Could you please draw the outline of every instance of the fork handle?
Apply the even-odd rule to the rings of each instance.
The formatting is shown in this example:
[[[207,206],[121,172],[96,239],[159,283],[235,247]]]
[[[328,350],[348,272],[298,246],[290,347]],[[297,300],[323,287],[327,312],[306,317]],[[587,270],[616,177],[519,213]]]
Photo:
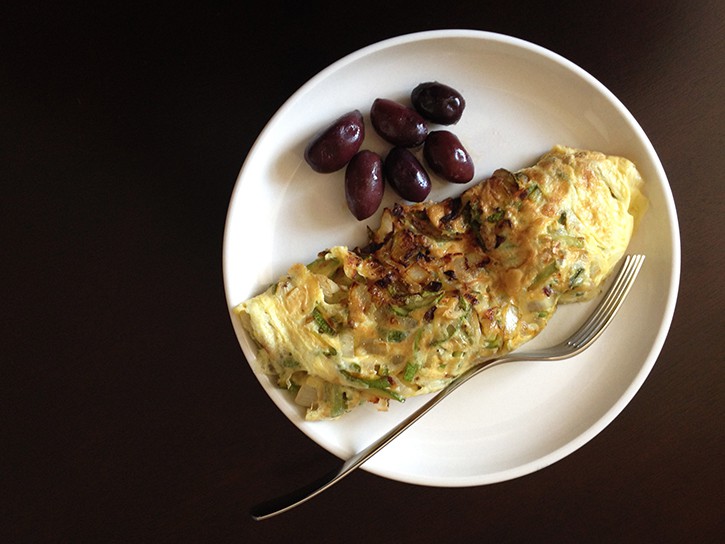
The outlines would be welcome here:
[[[263,520],[285,512],[303,503],[319,494],[339,481],[357,468],[391,442],[450,394],[472,377],[489,368],[513,360],[516,356],[507,356],[493,359],[473,367],[460,376],[400,423],[377,440],[347,460],[337,469],[333,470],[317,480],[306,485],[293,492],[257,505],[250,509],[250,515],[256,520]]]

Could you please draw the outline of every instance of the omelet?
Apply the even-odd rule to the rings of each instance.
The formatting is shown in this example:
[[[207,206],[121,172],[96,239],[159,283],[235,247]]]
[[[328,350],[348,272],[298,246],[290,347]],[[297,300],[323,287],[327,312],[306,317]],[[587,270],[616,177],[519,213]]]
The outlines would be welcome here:
[[[515,349],[537,335],[552,316],[558,304],[591,299],[625,252],[637,222],[647,207],[640,174],[631,160],[557,145],[533,166],[514,172],[499,168],[492,176],[452,199],[406,205],[398,204],[384,210],[378,230],[369,232],[369,244],[352,249],[340,245],[323,251],[309,265],[293,264],[286,275],[259,295],[238,305],[234,310],[257,347],[257,364],[306,408],[306,420],[336,419],[363,403],[371,402],[384,411],[393,402],[439,390],[472,366]]]

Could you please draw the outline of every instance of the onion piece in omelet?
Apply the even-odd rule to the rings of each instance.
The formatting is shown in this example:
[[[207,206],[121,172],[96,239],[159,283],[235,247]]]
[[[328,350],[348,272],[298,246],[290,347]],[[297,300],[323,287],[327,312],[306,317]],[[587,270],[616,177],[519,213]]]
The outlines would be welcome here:
[[[261,294],[234,308],[257,347],[257,363],[282,387],[294,392],[309,421],[336,418],[364,402],[373,402],[382,410],[393,400],[437,391],[475,364],[513,350],[540,333],[559,303],[591,299],[625,252],[636,222],[648,204],[640,192],[642,180],[633,163],[620,157],[556,146],[533,166],[515,172],[499,169],[488,179],[466,190],[460,197],[384,209],[379,230],[370,233],[368,246],[361,248],[331,247],[309,265],[294,264],[286,275]]]

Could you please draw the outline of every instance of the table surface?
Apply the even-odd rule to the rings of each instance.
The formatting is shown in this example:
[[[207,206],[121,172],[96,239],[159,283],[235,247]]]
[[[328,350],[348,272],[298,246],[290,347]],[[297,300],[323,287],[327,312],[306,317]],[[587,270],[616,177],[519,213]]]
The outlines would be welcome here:
[[[255,542],[334,541],[461,542],[713,542],[725,532],[723,306],[723,83],[725,52],[725,3],[717,1],[599,2],[440,3],[371,2],[352,7],[273,1],[219,7],[200,2],[136,7],[122,1],[104,9],[92,4],[13,2],[5,6],[0,29],[0,149],[4,305],[2,335],[2,541],[7,542]],[[489,486],[442,489],[401,483],[358,471],[308,504],[271,520],[256,523],[246,514],[251,504],[302,484],[333,467],[337,459],[298,431],[271,402],[246,364],[229,320],[222,281],[221,249],[227,205],[243,160],[270,117],[298,87],[332,62],[364,46],[398,35],[442,28],[469,28],[503,33],[541,45],[573,61],[608,87],[634,115],[650,138],[667,173],[681,223],[682,273],[678,303],[668,338],[647,381],[619,417],[585,446],[553,465],[528,476]]]

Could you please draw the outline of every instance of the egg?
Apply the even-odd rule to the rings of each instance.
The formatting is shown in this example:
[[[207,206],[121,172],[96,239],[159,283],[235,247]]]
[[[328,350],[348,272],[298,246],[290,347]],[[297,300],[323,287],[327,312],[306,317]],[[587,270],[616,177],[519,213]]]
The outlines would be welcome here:
[[[643,181],[634,164],[625,158],[557,145],[532,166],[515,172],[499,169],[492,176],[455,197],[440,201],[395,206],[384,210],[379,229],[370,233],[368,246],[359,248],[336,246],[323,251],[309,265],[293,264],[286,275],[264,292],[234,308],[257,348],[257,364],[305,407],[307,420],[335,419],[368,401],[385,411],[392,401],[437,391],[477,363],[514,350],[540,333],[559,304],[591,299],[625,252],[639,218],[646,211],[647,201],[641,192]]]

